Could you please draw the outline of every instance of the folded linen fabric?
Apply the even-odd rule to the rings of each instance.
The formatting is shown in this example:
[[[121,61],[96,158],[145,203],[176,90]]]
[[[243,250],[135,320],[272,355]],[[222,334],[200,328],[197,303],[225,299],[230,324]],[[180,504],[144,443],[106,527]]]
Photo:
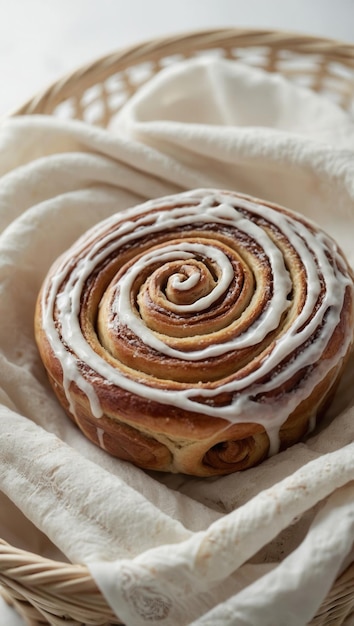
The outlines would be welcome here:
[[[296,626],[308,623],[342,567],[353,542],[353,508],[350,481],[354,479],[353,426],[354,399],[350,382],[354,363],[350,361],[327,420],[307,440],[248,471],[206,480],[177,475],[150,474],[109,456],[83,438],[66,417],[51,392],[33,338],[34,305],[42,281],[52,261],[93,224],[119,210],[148,199],[196,187],[233,189],[277,202],[314,219],[338,240],[352,265],[354,261],[351,232],[354,221],[354,125],[350,116],[328,101],[281,78],[225,60],[192,59],[168,68],[139,90],[104,131],[83,123],[38,116],[4,119],[0,127],[0,253],[1,315],[0,338],[0,489],[29,520],[35,525],[44,552],[57,548],[59,557],[88,563],[97,582],[118,615],[129,625],[145,624],[230,623],[229,615],[237,611],[241,623],[255,623],[255,611],[265,609],[273,626],[275,614],[283,618],[290,585],[301,593],[301,580],[312,579],[321,563],[323,582],[310,601],[297,606]],[[12,540],[16,507],[11,507],[11,520],[1,513],[1,535]],[[248,599],[256,589],[260,603],[251,610]],[[312,540],[326,535],[327,550],[322,559],[321,544]],[[331,531],[343,517],[340,542]],[[272,584],[271,606],[264,592]],[[18,521],[19,544],[24,545]]]

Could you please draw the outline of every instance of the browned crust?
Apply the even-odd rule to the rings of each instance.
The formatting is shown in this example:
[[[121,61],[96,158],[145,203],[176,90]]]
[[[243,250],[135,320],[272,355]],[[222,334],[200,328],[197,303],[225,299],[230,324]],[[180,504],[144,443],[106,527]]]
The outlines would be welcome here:
[[[37,341],[43,362],[49,374],[49,380],[60,402],[68,414],[89,439],[113,455],[147,469],[184,473],[201,476],[226,474],[254,466],[268,456],[269,440],[262,426],[255,423],[230,424],[225,420],[182,410],[172,406],[162,405],[134,395],[122,389],[106,385],[98,379],[95,383],[104,412],[104,417],[93,418],[86,395],[72,383],[70,391],[75,403],[76,418],[71,414],[62,385],[62,373],[60,363],[52,352],[41,324],[41,312],[38,304],[35,324]],[[323,406],[329,402],[346,361],[345,357],[320,382],[306,400],[302,402],[290,416],[280,430],[280,449],[284,449],[300,440],[307,433],[311,419],[323,413]],[[322,358],[329,358],[337,353],[348,324],[352,324],[352,302],[348,292],[340,321]],[[229,446],[235,451],[233,456],[226,451]]]
[[[250,467],[262,461],[269,453],[269,440],[264,428],[258,423],[243,423],[231,424],[225,419],[210,417],[202,413],[183,410],[172,405],[164,405],[136,395],[108,383],[96,374],[92,382],[103,410],[103,417],[99,418],[92,416],[88,398],[75,384],[71,382],[70,392],[75,408],[75,416],[70,410],[63,388],[63,377],[60,363],[54,354],[43,329],[40,292],[38,299],[35,317],[35,333],[38,347],[52,386],[60,402],[69,415],[88,438],[111,454],[147,469],[185,473],[201,476],[224,474]],[[347,287],[340,319],[318,364],[302,371],[291,379],[281,388],[258,400],[267,403],[291,391],[298,384],[311,377],[314,369],[327,359],[334,359],[334,366],[313,390],[306,399],[299,404],[280,429],[280,449],[284,449],[300,440],[307,432],[315,417],[322,414],[324,408],[332,396],[348,356],[335,358],[340,352],[343,339],[353,327],[353,290]],[[228,402],[230,398],[220,395],[219,400],[221,405]],[[173,394],[173,381],[168,381],[168,386]],[[159,380],[159,386],[165,384]]]

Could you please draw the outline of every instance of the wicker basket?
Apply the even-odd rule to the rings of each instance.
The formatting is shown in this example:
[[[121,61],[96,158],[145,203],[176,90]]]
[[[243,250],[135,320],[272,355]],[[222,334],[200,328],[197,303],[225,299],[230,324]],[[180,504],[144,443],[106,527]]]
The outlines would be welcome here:
[[[354,46],[330,40],[282,32],[258,30],[223,29],[189,33],[146,42],[109,55],[86,66],[58,81],[22,106],[15,114],[47,114],[79,119],[105,127],[111,118],[142,83],[146,82],[164,67],[196,55],[216,55],[231,59],[238,59],[247,64],[282,74],[291,80],[319,92],[354,114]],[[29,625],[75,626],[82,624],[101,626],[121,623],[111,611],[85,566],[56,562],[16,548],[0,541],[0,581],[4,595],[15,607]],[[312,626],[340,626],[354,615],[354,562],[337,580],[312,622]]]

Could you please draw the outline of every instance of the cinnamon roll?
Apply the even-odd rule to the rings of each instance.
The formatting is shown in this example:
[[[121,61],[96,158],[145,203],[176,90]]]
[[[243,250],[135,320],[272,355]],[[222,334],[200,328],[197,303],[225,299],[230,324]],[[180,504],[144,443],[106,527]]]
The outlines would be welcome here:
[[[196,190],[151,201],[113,216],[88,231],[51,268],[38,297],[35,320],[36,341],[51,384],[65,410],[89,439],[111,454],[143,468],[205,476],[224,474],[248,468],[298,441],[311,431],[332,396],[353,342],[353,275],[337,244],[317,226],[283,207],[233,192],[213,190]]]

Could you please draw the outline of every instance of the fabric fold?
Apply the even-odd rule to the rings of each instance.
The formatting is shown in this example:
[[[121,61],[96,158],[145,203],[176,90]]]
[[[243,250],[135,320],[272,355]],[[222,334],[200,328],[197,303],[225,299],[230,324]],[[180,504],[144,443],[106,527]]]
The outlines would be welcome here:
[[[148,619],[154,624],[159,622],[170,626],[190,623],[191,615],[195,619],[206,608],[215,602],[215,592],[219,597],[229,591],[232,584],[232,574],[275,537],[297,517],[338,489],[352,480],[351,461],[354,449],[354,444],[350,444],[341,450],[311,462],[283,481],[264,491],[241,507],[175,547],[172,556],[168,546],[162,546],[145,553],[130,561],[125,560],[107,564],[91,562],[87,565],[115,613],[129,626],[139,626]],[[273,595],[272,602],[267,595],[267,583],[263,586],[258,609],[269,605],[270,616],[267,624],[271,625],[271,615],[275,619],[274,607],[278,598],[282,607],[282,620],[286,619],[286,607],[290,605],[282,597],[291,598],[290,590],[296,588],[301,596],[306,569],[302,570],[305,562],[309,567],[311,576],[315,581],[322,566],[322,584],[318,583],[317,593],[309,602],[306,610],[317,609],[351,547],[354,518],[354,509],[352,501],[353,485],[334,498],[333,503],[339,502],[339,508],[334,508],[335,504],[326,505],[324,512],[319,514],[320,520],[329,510],[334,510],[329,529],[325,528],[326,548],[321,553],[322,536],[317,534],[315,521],[302,545],[298,550],[301,558],[289,557],[290,563],[285,561],[269,574],[270,582],[269,588]],[[149,594],[162,598],[168,608],[163,617],[158,613],[153,617],[148,610],[144,612],[143,607],[148,605]],[[225,618],[231,619],[232,611],[227,603],[220,615],[222,619],[213,623],[223,623]],[[343,533],[331,538],[334,526],[342,519]],[[252,589],[244,595],[252,608],[255,603],[250,600],[253,594]],[[300,624],[306,624],[307,619],[297,614]],[[297,583],[294,583],[293,566],[296,571]],[[247,623],[251,624],[256,615],[254,610],[253,616]],[[139,592],[141,597],[138,604],[136,596]],[[284,580],[288,580],[287,586],[283,585]],[[274,591],[271,584],[274,580]]]
[[[354,398],[351,384],[354,364],[352,356],[331,409],[317,430],[298,444],[246,472],[204,480],[186,476],[149,473],[111,457],[87,441],[69,421],[50,390],[34,341],[33,320],[38,289],[52,262],[93,224],[141,201],[197,187],[231,189],[280,203],[305,215],[327,230],[338,242],[354,267],[352,232],[354,224],[354,123],[349,114],[324,98],[283,79],[229,60],[194,58],[166,69],[139,90],[103,130],[82,122],[46,116],[28,116],[6,119],[0,125],[0,487],[5,505],[7,496],[13,504],[7,524],[3,510],[0,523],[5,535],[11,537],[11,524],[18,507],[17,535],[24,515],[34,523],[30,545],[43,545],[44,536],[69,560],[87,563],[94,578],[117,615],[133,626],[145,623],[175,626],[189,623],[230,625],[235,614],[245,626],[261,619],[275,626],[287,607],[292,607],[299,626],[312,618],[348,556],[353,540],[354,431],[352,421]],[[309,586],[314,588],[301,607],[298,600]]]
[[[22,417],[2,409],[1,414],[0,453],[1,469],[0,482],[2,491],[12,499],[15,503],[36,526],[44,531],[69,559],[75,562],[95,558],[100,554],[101,558],[111,560],[118,552],[128,558],[138,554],[155,544],[160,546],[161,540],[168,543],[185,539],[191,534],[181,523],[164,514],[140,494],[117,477],[113,482],[110,474],[82,456],[55,436],[46,432]]]

